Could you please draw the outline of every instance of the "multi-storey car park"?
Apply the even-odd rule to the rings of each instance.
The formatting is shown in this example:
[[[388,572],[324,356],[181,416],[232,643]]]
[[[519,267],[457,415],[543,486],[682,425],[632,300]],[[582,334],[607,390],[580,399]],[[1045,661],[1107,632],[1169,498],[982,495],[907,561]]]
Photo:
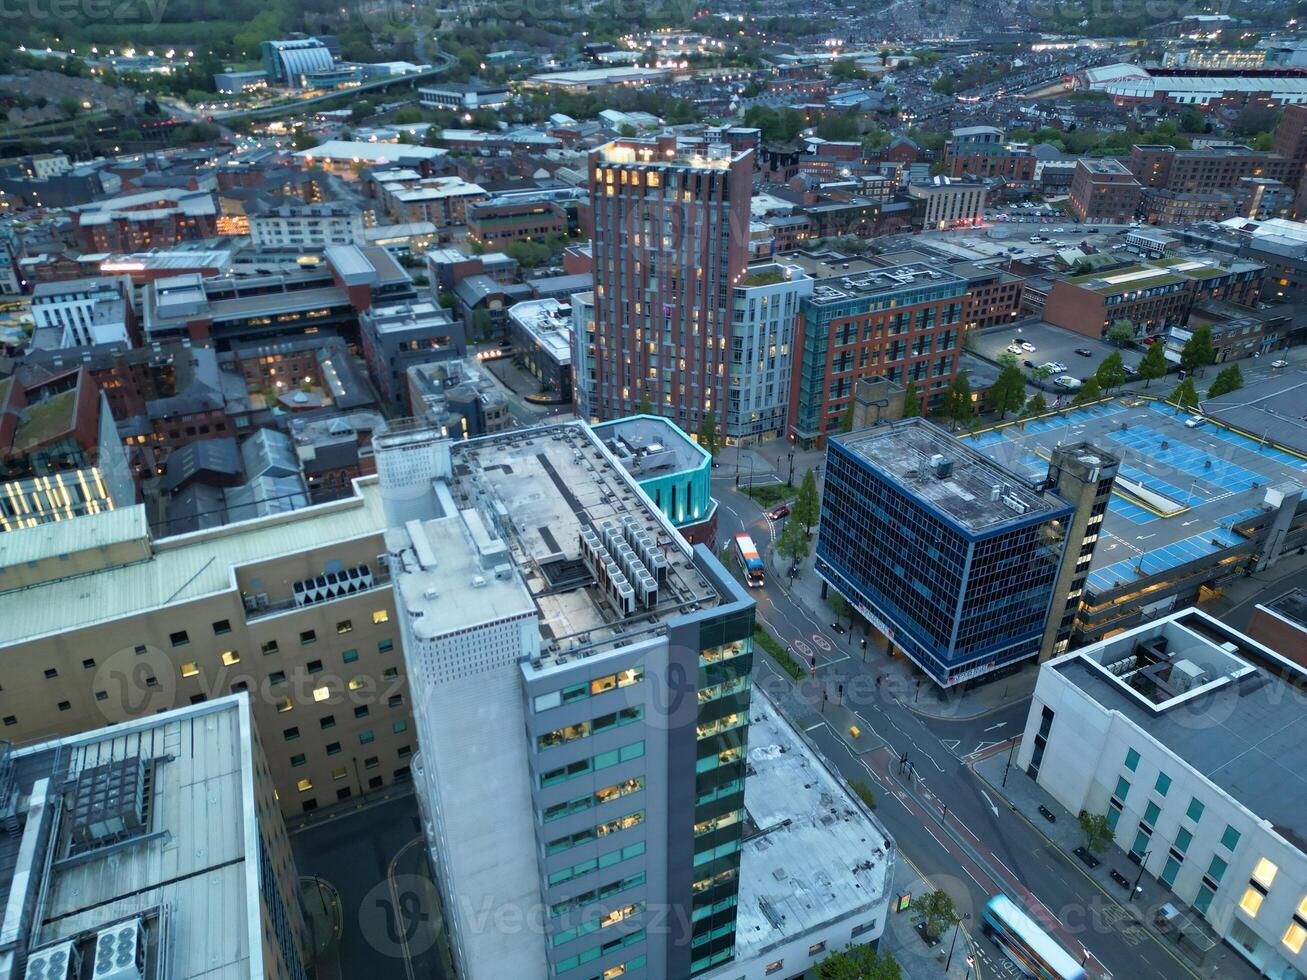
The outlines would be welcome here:
[[[1307,454],[1274,443],[1274,433],[1244,431],[1215,419],[1190,427],[1191,416],[1159,401],[1123,397],[1000,427],[964,440],[1031,481],[1043,480],[1057,445],[1071,439],[1089,440],[1121,458],[1112,496],[1087,576],[1073,634],[1076,643],[1085,643],[1138,624],[1181,605],[1215,598],[1224,582],[1247,571],[1264,568],[1307,543],[1307,505],[1300,492],[1307,483]]]

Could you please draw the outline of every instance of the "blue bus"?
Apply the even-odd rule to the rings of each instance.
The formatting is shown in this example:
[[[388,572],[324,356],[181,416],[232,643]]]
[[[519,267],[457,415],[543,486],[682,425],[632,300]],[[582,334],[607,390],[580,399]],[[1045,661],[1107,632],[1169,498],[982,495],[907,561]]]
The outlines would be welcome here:
[[[989,900],[983,913],[983,928],[986,934],[998,942],[1017,966],[1028,976],[1046,980],[1085,980],[1087,975],[1082,965],[1069,954],[1019,906],[1005,895],[996,895]]]
[[[750,536],[742,533],[735,536],[734,542],[737,555],[744,573],[746,583],[748,587],[762,587],[764,583],[764,564]]]

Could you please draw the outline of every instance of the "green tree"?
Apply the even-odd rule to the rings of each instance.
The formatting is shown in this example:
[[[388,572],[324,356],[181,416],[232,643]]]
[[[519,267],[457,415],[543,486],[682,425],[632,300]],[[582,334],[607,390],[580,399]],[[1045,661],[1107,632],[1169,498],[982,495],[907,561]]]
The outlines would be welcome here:
[[[701,422],[699,433],[699,444],[715,458],[720,448],[717,423],[715,411],[710,409],[704,415]]]
[[[1118,346],[1123,346],[1134,341],[1135,337],[1134,324],[1129,319],[1116,319],[1109,327],[1106,333],[1107,341]]]
[[[935,890],[925,895],[912,907],[915,921],[923,925],[927,938],[938,939],[944,930],[959,920],[952,898],[943,890]]]
[[[481,341],[488,339],[493,329],[492,319],[488,311],[481,306],[472,311],[469,324],[474,340]]]
[[[941,414],[952,423],[953,429],[966,424],[974,415],[975,405],[967,373],[964,369],[956,375],[944,396]]]
[[[840,432],[845,433],[851,431],[853,427],[854,409],[854,402],[851,400],[841,417],[840,424]]]
[[[1027,401],[1022,413],[1023,417],[1033,417],[1044,414],[1048,411],[1048,406],[1042,392],[1037,392]]]
[[[654,414],[652,405],[647,392],[643,393],[637,407],[637,414],[644,415],[650,415]]]
[[[991,407],[1000,411],[1000,421],[1010,412],[1019,412],[1025,402],[1025,378],[1017,364],[1014,356],[1008,363],[1004,363],[998,377],[988,392],[988,400]]]
[[[1218,373],[1207,394],[1207,398],[1215,398],[1235,391],[1243,387],[1243,380],[1239,364],[1230,364]]]
[[[861,126],[856,116],[851,113],[836,113],[824,116],[815,127],[815,134],[823,139],[835,142],[844,142],[857,140],[860,134]]]
[[[1178,409],[1192,409],[1197,407],[1199,399],[1191,377],[1187,377],[1183,382],[1181,382],[1166,401]]]
[[[1080,405],[1097,400],[1103,396],[1100,383],[1096,375],[1085,379],[1073,398],[1073,405]]]
[[[791,509],[790,520],[803,524],[806,534],[810,535],[812,527],[818,523],[820,516],[820,502],[817,489],[815,472],[810,467],[804,475],[797,495]]]
[[[846,617],[851,617],[851,607],[843,595],[833,589],[829,589],[825,602],[834,614],[837,622]]]
[[[909,380],[906,387],[902,415],[905,418],[920,416],[921,410],[915,381]]]
[[[809,538],[798,521],[794,520],[792,516],[786,522],[776,546],[777,553],[791,562],[800,562],[809,554],[811,543]]]
[[[374,108],[372,103],[367,100],[358,100],[351,105],[350,110],[350,117],[352,121],[357,122],[364,120],[373,114]]]
[[[1128,378],[1120,351],[1112,351],[1100,364],[1093,377],[1097,380],[1103,390],[1109,392],[1123,385]]]
[[[857,66],[856,62],[850,58],[836,60],[831,69],[831,75],[834,80],[841,81],[847,81],[867,78],[867,73]]]
[[[292,136],[292,143],[293,147],[296,151],[311,149],[319,145],[318,137],[304,129],[297,129]]]
[[[1181,368],[1187,372],[1191,372],[1205,367],[1213,362],[1215,354],[1210,326],[1203,324],[1193,331],[1181,350],[1180,359]]]
[[[1145,380],[1145,388],[1149,388],[1151,381],[1164,377],[1167,370],[1164,341],[1158,340],[1149,346],[1138,366],[1138,375]]]
[[[817,966],[816,973],[819,980],[903,980],[900,966],[890,953],[884,951],[878,952],[870,946],[851,946],[843,951],[831,954]]]
[[[1086,839],[1086,846],[1089,851],[1096,853],[1104,849],[1113,839],[1114,835],[1106,815],[1088,813],[1082,809],[1078,815],[1078,821]]]

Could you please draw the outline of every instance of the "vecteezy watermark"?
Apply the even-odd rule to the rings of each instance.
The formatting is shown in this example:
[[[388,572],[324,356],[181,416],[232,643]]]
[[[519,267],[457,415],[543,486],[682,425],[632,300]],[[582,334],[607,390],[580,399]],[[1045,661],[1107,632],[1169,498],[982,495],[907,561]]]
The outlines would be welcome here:
[[[1044,22],[1057,22],[1110,19],[1130,22],[1151,23],[1181,19],[1189,15],[1226,13],[1229,7],[1228,0],[1200,3],[1195,0],[1031,0],[1026,9],[1030,15]]]
[[[117,723],[149,715],[176,706],[177,669],[169,656],[156,646],[143,645],[119,649],[99,663],[93,680],[96,704],[110,723]]]
[[[0,21],[46,22],[101,23],[148,25],[158,27],[170,0],[0,0]]]
[[[383,956],[408,959],[424,954],[434,946],[443,931],[443,920],[438,892],[430,879],[422,875],[406,873],[388,877],[372,888],[364,897],[358,909],[359,932],[372,949]]]

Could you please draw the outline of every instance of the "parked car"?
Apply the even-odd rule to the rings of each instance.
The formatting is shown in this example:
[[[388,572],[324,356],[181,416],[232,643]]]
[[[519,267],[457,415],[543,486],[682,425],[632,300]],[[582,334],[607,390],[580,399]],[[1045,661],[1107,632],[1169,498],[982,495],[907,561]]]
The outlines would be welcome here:
[[[1288,367],[1288,361],[1285,359],[1278,359],[1273,361],[1271,367],[1278,369],[1282,369]]]
[[[1207,420],[1206,418],[1200,415],[1194,415],[1185,421],[1185,426],[1191,428],[1197,428],[1206,424]]]
[[[1081,387],[1081,382],[1077,379],[1068,375],[1062,375],[1055,379],[1055,385],[1062,388],[1070,390],[1074,390]]]
[[[1138,369],[1131,365],[1125,364],[1123,367],[1125,374],[1129,377],[1136,377],[1138,373]]]
[[[788,504],[783,503],[768,512],[768,517],[773,520],[779,520],[790,515],[790,508]]]
[[[1014,354],[1022,354],[1024,351],[1021,345],[1015,341],[1007,346],[1007,351]]]
[[[1084,347],[1075,349],[1074,353],[1080,356],[1085,357],[1093,357],[1093,352],[1089,349]]]
[[[1029,369],[1034,369],[1037,367],[1033,361],[1027,359],[1022,362],[1023,366]]]
[[[1036,345],[1028,341],[1024,341],[1020,341],[1020,346],[1022,350],[1028,353],[1037,351]]]

